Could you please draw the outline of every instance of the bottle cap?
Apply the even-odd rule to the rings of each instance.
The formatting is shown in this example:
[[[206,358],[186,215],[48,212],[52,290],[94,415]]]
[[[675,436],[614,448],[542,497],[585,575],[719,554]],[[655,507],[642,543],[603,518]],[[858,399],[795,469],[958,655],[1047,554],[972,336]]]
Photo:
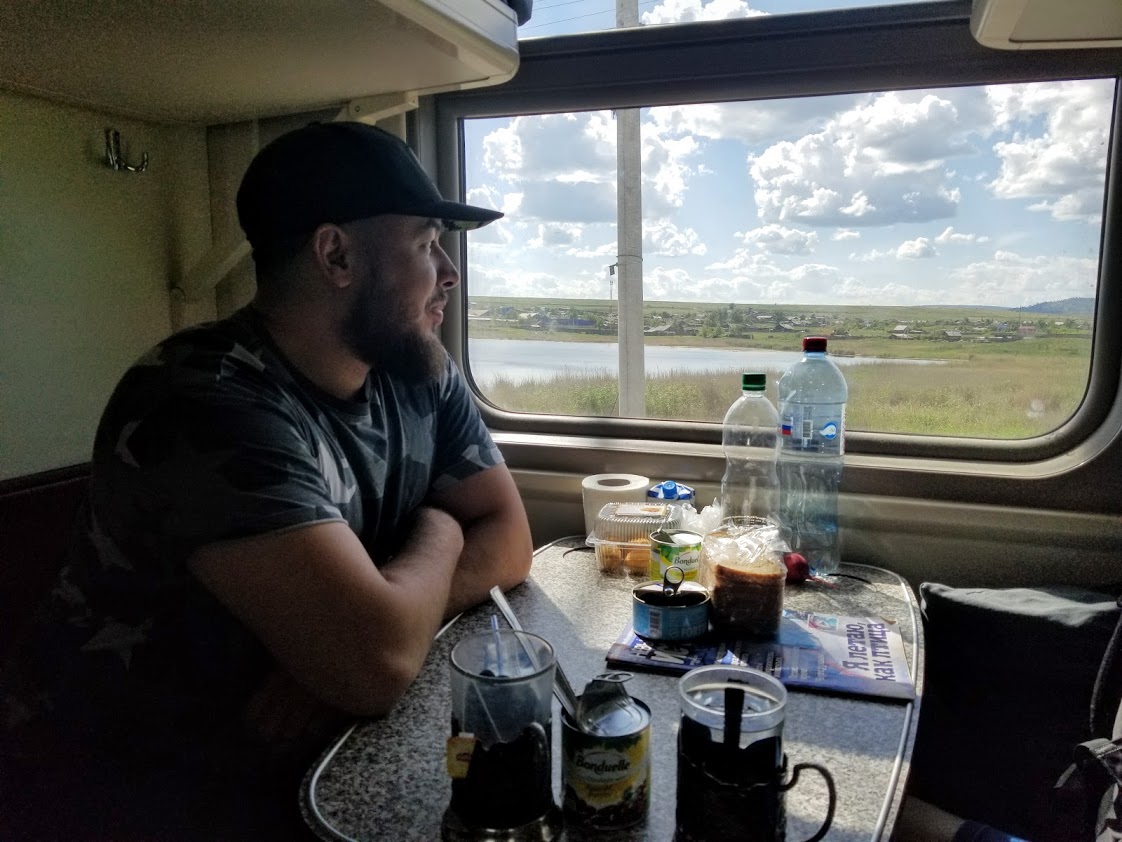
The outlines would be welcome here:
[[[746,372],[742,374],[742,391],[763,391],[766,386],[766,373],[752,373]]]
[[[651,487],[648,491],[648,498],[666,499],[673,500],[692,500],[694,497],[694,489],[687,485],[670,480],[666,480]]]
[[[803,348],[804,352],[813,352],[824,353],[827,349],[827,341],[826,337],[816,336],[808,336],[803,338]]]

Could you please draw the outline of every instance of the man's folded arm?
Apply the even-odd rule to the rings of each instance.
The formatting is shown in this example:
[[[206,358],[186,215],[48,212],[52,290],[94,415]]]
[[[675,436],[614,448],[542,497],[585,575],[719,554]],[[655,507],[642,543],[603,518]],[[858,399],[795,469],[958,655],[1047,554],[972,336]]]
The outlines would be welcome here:
[[[417,510],[407,541],[393,560],[377,568],[356,535],[343,521],[317,524],[280,533],[211,544],[199,549],[187,562],[198,579],[263,642],[281,667],[324,702],[355,715],[382,715],[391,709],[418,674],[443,619],[451,590],[461,575],[458,567],[465,536],[455,517],[439,508],[424,506]]]
[[[531,534],[524,506],[511,473],[505,464],[500,463],[430,495],[430,502],[455,516],[462,526],[464,534],[464,548],[453,579],[445,616],[450,618],[464,610],[487,600],[491,587],[498,585],[505,591],[524,581],[530,571],[533,549]]]

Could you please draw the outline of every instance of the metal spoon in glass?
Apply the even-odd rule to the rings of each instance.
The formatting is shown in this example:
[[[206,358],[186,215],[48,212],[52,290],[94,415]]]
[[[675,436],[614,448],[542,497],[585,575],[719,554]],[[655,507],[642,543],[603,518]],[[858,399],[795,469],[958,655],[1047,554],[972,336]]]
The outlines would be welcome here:
[[[577,698],[559,662],[555,662],[554,693],[564,710],[574,721],[579,723]],[[517,631],[524,630],[508,601],[499,587],[495,586],[490,591],[491,598],[512,628]],[[535,657],[532,653],[528,652],[532,661]]]

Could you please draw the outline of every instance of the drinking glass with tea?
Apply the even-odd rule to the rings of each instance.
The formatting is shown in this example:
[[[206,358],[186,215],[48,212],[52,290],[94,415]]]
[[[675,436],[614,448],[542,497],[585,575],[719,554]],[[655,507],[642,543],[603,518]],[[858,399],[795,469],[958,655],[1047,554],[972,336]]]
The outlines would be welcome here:
[[[816,842],[824,837],[832,823],[836,800],[834,781],[824,766],[807,763],[796,764],[789,779],[782,740],[787,693],[781,682],[764,672],[746,667],[715,665],[692,670],[679,680],[680,720],[675,842],[783,842],[786,838],[786,792],[795,786],[802,771],[810,769],[824,776],[829,794],[826,816],[819,830],[805,842]]]
[[[447,763],[452,785],[451,802],[443,817],[442,836],[445,840],[479,840],[497,838],[525,840],[552,840],[560,833],[561,815],[552,791],[551,705],[556,657],[549,643],[535,634],[509,629],[495,629],[464,638],[453,647],[450,656],[452,708],[451,734],[447,748]]]

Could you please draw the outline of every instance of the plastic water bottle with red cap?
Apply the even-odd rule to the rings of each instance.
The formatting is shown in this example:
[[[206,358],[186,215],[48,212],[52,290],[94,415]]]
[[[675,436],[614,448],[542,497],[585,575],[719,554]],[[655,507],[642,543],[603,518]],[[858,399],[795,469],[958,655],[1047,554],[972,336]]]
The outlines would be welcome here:
[[[778,518],[791,550],[805,557],[816,576],[836,573],[840,561],[838,533],[838,493],[843,466],[845,417],[848,389],[843,374],[827,355],[827,340],[823,337],[806,337],[803,341],[803,357],[782,376],[777,385],[780,425],[780,448],[778,462],[779,490]]]

